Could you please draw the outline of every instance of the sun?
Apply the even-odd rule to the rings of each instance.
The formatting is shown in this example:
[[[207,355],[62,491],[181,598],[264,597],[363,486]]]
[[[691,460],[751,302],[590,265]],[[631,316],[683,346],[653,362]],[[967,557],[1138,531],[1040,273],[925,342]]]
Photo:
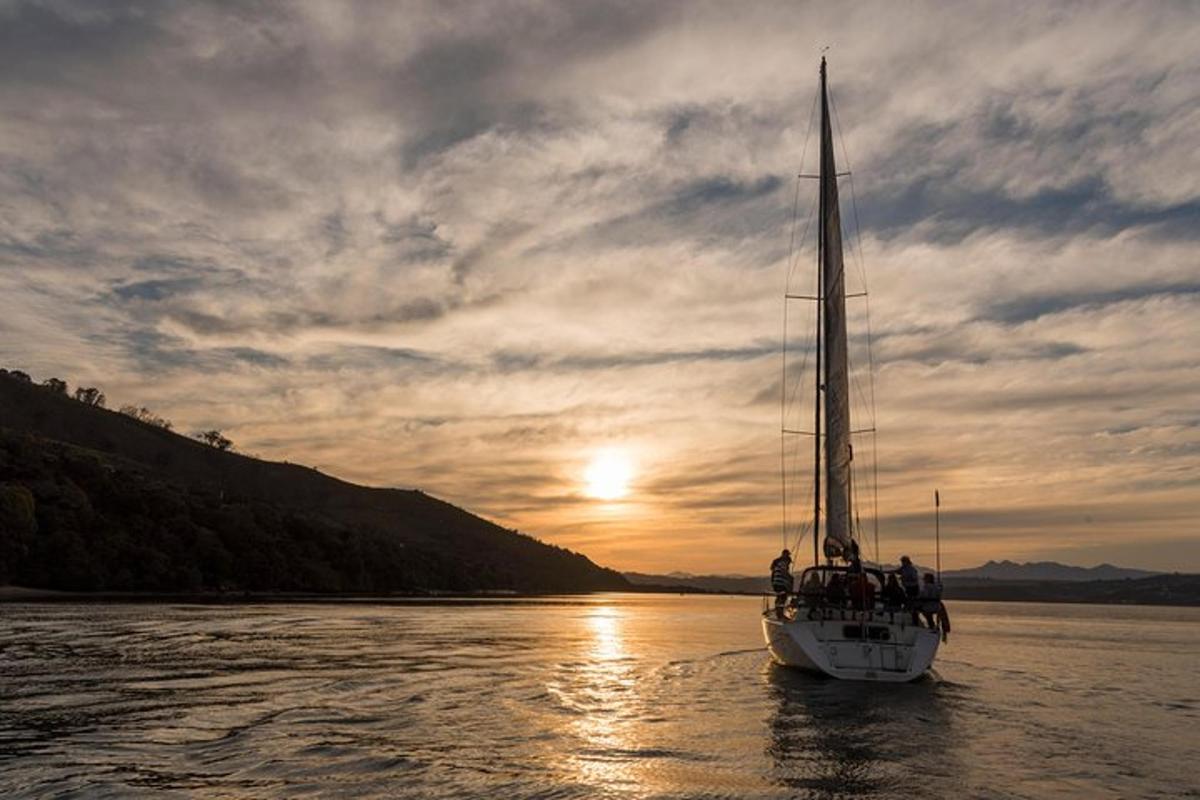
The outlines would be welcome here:
[[[633,469],[630,460],[621,453],[609,450],[596,454],[590,463],[584,476],[586,482],[585,493],[590,497],[602,500],[615,500],[625,497],[629,492],[629,485],[633,475]]]

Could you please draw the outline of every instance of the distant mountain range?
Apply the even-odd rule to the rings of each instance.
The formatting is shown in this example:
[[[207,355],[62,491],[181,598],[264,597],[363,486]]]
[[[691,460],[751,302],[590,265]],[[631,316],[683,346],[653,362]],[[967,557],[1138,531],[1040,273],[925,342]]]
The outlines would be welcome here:
[[[1056,602],[1115,604],[1200,606],[1200,574],[1153,574],[1148,577],[1107,580],[1009,581],[1003,580],[962,578],[948,580],[945,585],[945,598],[953,600]]]
[[[1017,581],[1084,581],[1133,579],[1149,577],[1160,573],[1145,570],[1119,567],[1106,563],[1093,567],[1087,568],[1046,561],[1018,563],[1008,560],[998,561],[991,560],[978,567],[959,570],[947,570],[942,573],[943,579],[971,579]]]
[[[770,591],[769,580],[766,576],[753,577],[736,575],[693,575],[688,573],[676,572],[660,575],[632,572],[626,572],[622,575],[633,585],[642,587],[673,588],[683,591],[700,591],[716,593],[743,594],[759,594]]]
[[[1104,565],[1089,569],[1050,563],[1019,564],[990,562],[978,568],[944,573],[945,597],[950,600],[1050,602],[1191,606],[1200,606],[1200,575],[1151,573]],[[644,590],[740,594],[761,594],[770,591],[767,577],[716,575],[701,576],[678,573],[660,575],[624,573],[630,583]],[[992,574],[1023,577],[988,577]],[[1081,573],[1097,577],[1078,577]],[[1040,577],[1048,575],[1063,576],[1055,578]],[[983,577],[976,576],[979,571],[985,572]]]
[[[419,491],[357,486],[297,464],[270,462],[227,451],[229,442],[212,430],[208,444],[175,433],[145,408],[116,413],[100,407],[104,397],[93,388],[72,399],[61,380],[35,385],[25,373],[0,371],[0,585],[87,592],[265,592],[385,593],[390,592],[577,592],[631,589],[620,573],[598,566],[584,556],[507,529]]]
[[[1105,564],[1089,568],[1066,565],[1055,562],[1033,562],[989,561],[979,567],[957,570],[947,570],[942,573],[943,580],[954,584],[983,581],[1030,581],[1041,582],[1114,580],[1146,578],[1160,573]],[[698,575],[676,572],[660,575],[632,572],[624,573],[625,578],[634,585],[688,588],[713,592],[746,593],[757,594],[770,591],[769,580],[764,571],[762,576],[727,575]],[[885,570],[895,569],[893,565],[884,565]],[[933,568],[919,567],[923,572]]]

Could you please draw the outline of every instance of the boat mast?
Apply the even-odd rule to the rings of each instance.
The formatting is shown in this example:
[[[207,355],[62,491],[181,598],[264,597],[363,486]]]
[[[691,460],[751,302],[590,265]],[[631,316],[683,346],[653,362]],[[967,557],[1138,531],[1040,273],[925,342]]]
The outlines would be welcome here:
[[[823,55],[820,66],[820,81],[822,122],[820,152],[821,156],[818,170],[821,187],[818,191],[818,228],[817,261],[816,334],[815,343],[816,355],[814,421],[814,486],[812,534],[813,542],[814,566],[820,566],[820,517],[822,484],[821,480],[822,462],[821,456],[822,436],[822,393],[824,380],[823,373],[823,315],[824,259],[825,233],[823,221],[825,217],[824,164],[824,115],[826,111],[826,62]]]

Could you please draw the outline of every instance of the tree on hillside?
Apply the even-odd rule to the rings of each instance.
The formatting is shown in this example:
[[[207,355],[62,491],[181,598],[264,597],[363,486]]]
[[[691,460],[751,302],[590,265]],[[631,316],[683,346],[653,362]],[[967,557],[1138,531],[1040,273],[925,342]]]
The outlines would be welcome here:
[[[85,404],[101,408],[105,407],[106,402],[106,398],[102,391],[94,387],[78,387],[74,394],[75,399]]]
[[[64,395],[64,396],[68,394],[68,383],[58,378],[49,378],[42,382],[42,386],[56,394]]]
[[[133,405],[126,405],[119,408],[120,413],[124,414],[145,423],[167,430],[171,430],[173,425],[170,421],[155,414],[145,407],[140,407]]]
[[[5,370],[2,372],[15,379],[27,383],[33,382],[31,378],[25,371],[15,370]]]
[[[30,543],[37,530],[34,496],[26,486],[16,484],[0,483],[0,584],[7,583],[12,577],[12,567],[27,555]]]
[[[196,434],[196,438],[217,449],[223,451],[231,450],[233,442],[222,434],[219,430],[213,429]]]

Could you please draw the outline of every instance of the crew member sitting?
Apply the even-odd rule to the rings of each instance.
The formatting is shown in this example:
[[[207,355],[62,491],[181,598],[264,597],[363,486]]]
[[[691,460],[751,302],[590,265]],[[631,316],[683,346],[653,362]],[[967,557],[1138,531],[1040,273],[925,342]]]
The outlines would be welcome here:
[[[806,605],[812,608],[818,607],[821,603],[825,590],[819,570],[814,569],[809,572],[809,577],[804,582],[801,589]]]
[[[770,567],[772,591],[776,593],[775,608],[776,614],[779,619],[784,619],[784,611],[788,597],[792,591],[791,559],[789,550],[784,549],[779,557],[773,560]]]
[[[826,597],[829,605],[838,608],[844,608],[846,599],[845,582],[841,573],[834,573],[829,580],[826,589]]]
[[[895,573],[888,575],[887,581],[882,591],[881,598],[885,609],[892,611],[897,610],[903,607],[905,603],[906,597],[904,590],[900,585]]]
[[[849,591],[852,608],[856,610],[869,610],[874,607],[875,593],[875,585],[866,574],[861,571],[857,573],[850,573],[847,577],[847,586]]]

